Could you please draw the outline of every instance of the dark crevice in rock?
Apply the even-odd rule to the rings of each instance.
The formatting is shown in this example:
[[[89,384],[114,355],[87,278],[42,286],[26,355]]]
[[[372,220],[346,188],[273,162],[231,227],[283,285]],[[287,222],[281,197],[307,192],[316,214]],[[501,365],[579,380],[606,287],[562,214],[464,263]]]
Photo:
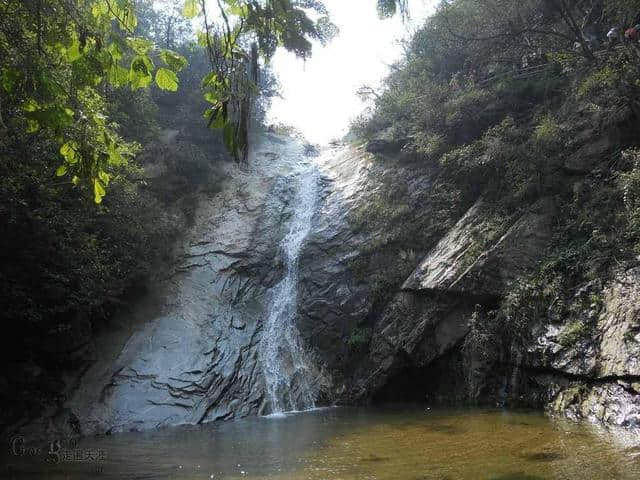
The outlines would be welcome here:
[[[148,400],[148,401],[151,405],[158,406],[174,406],[186,409],[187,410],[193,407],[192,406],[192,405],[187,404],[183,404],[176,402],[156,402],[152,400]]]
[[[419,296],[432,298],[435,300],[443,300],[450,301],[455,299],[470,305],[478,304],[490,310],[498,307],[503,298],[503,295],[496,295],[451,289],[445,290],[440,289],[414,288],[403,287],[398,290],[398,293],[404,292]]]
[[[372,404],[380,404],[401,402],[412,403],[423,403],[433,405],[450,405],[470,403],[462,393],[465,389],[465,379],[461,351],[464,340],[463,339],[439,357],[425,365],[415,364],[416,359],[405,353],[403,357],[402,363],[388,380],[371,398]]]
[[[249,255],[243,252],[229,252],[222,250],[213,250],[205,252],[194,254],[187,254],[182,257],[187,258],[198,258],[210,255],[221,255],[233,258],[237,258],[241,259],[248,258]]]

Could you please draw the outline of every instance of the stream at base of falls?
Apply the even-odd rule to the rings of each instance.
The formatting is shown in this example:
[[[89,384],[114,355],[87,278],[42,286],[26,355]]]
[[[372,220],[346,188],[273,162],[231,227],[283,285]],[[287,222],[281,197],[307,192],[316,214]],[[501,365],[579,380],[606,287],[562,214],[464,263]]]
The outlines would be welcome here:
[[[268,479],[353,480],[357,479],[396,480],[586,480],[609,479],[628,480],[640,478],[640,434],[632,431],[615,431],[548,417],[540,413],[474,409],[456,410],[427,409],[423,407],[396,406],[381,408],[328,408],[276,417],[256,417],[220,424],[169,428],[153,431],[87,438],[69,448],[62,439],[56,446],[58,463],[46,463],[46,445],[40,455],[13,455],[8,448],[2,455],[2,478],[84,479],[99,473],[100,478],[147,479]],[[22,439],[22,446],[28,447],[29,439]],[[86,459],[90,455],[100,455],[100,459]]]

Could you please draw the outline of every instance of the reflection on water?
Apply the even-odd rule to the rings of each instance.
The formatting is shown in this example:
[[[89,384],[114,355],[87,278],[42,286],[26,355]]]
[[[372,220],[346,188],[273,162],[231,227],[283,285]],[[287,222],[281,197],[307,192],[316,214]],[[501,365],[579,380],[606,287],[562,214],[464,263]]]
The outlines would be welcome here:
[[[610,432],[587,425],[549,418],[537,413],[467,410],[429,410],[402,407],[393,409],[351,408],[324,409],[274,418],[256,418],[206,426],[167,429],[143,433],[132,433],[85,439],[75,449],[81,451],[104,451],[106,458],[99,461],[84,461],[70,457],[55,465],[47,464],[38,456],[4,456],[1,460],[13,470],[6,478],[85,479],[99,468],[100,478],[181,479],[273,479],[348,480],[352,479],[399,480],[540,480],[640,479],[640,434],[636,432]]]

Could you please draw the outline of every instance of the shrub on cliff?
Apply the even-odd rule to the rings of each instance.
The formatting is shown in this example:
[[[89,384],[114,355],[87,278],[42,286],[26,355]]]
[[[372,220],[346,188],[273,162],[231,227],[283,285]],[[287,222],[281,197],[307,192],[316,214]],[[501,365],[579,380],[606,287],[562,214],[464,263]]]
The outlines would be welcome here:
[[[381,130],[408,133],[404,148],[427,168],[436,169],[438,181],[457,194],[450,196],[448,211],[482,196],[488,211],[505,225],[545,197],[556,210],[553,241],[536,271],[516,282],[490,320],[514,337],[527,335],[531,324],[563,314],[562,303],[574,288],[586,282],[609,278],[617,267],[634,262],[640,249],[640,180],[637,149],[640,145],[640,58],[635,47],[629,44],[616,50],[599,52],[594,42],[584,45],[585,37],[604,36],[608,25],[628,22],[640,9],[640,2],[592,2],[595,14],[583,11],[580,2],[564,2],[559,11],[549,2],[510,2],[479,0],[457,0],[443,3],[406,46],[406,54],[386,80],[383,91],[377,93],[371,114],[354,122],[353,131],[363,139],[372,138]],[[580,19],[574,26],[568,24],[569,18]]]

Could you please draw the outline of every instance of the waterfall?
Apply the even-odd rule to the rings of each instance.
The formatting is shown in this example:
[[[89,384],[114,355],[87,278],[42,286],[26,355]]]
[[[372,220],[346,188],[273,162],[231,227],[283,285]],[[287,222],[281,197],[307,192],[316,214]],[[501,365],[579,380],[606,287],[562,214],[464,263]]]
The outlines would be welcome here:
[[[281,255],[284,261],[285,271],[284,278],[273,288],[271,304],[263,330],[261,346],[261,358],[266,387],[266,395],[271,407],[271,413],[309,409],[314,407],[314,392],[310,381],[311,373],[302,347],[300,335],[295,323],[295,317],[297,309],[298,271],[298,261],[304,241],[310,230],[318,192],[318,174],[314,167],[310,166],[297,175],[298,186],[293,203],[293,213],[289,226],[289,231],[280,244]]]

